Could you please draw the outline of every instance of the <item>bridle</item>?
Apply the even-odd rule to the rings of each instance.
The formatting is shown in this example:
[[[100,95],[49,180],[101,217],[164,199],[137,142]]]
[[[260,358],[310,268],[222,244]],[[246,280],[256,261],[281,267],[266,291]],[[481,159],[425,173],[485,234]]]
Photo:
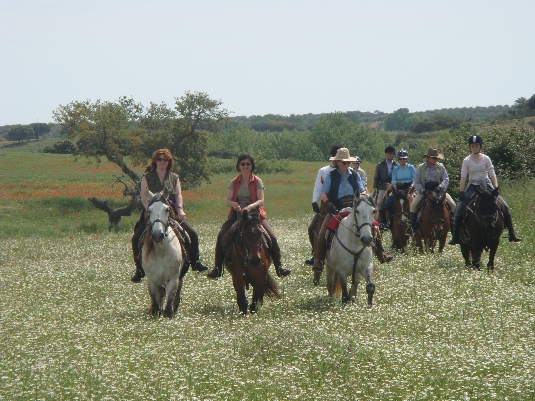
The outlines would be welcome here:
[[[157,223],[161,223],[164,227],[164,234],[167,238],[168,234],[168,228],[170,227],[169,216],[166,222],[160,219],[155,219],[154,221],[150,221],[150,217],[149,219],[151,231],[153,230],[153,226]],[[160,202],[168,207],[170,207],[170,206],[166,199],[162,196],[156,196],[149,202],[149,207],[153,204],[159,202]]]
[[[250,262],[250,256],[251,250],[258,248],[260,254],[264,248],[268,250],[269,246],[266,242],[265,236],[268,235],[264,228],[261,225],[258,219],[255,217],[244,221],[243,225],[239,231],[238,238],[239,243],[241,244],[245,252],[244,259],[242,264],[244,267],[248,267]],[[249,246],[246,243],[244,239],[244,231],[252,224],[257,224],[261,237],[260,243],[253,244]]]

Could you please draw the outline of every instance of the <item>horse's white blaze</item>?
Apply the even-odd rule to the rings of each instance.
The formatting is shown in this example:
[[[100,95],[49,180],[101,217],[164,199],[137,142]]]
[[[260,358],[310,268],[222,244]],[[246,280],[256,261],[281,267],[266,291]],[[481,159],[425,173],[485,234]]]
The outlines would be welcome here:
[[[335,273],[338,275],[342,289],[347,289],[347,276],[353,276],[351,288],[349,295],[351,300],[355,299],[357,287],[363,277],[367,283],[373,282],[373,273],[372,250],[370,246],[372,238],[372,228],[374,207],[366,202],[361,200],[356,209],[356,213],[351,213],[342,220],[339,225],[337,231],[337,237],[333,238],[331,245],[326,254],[326,274],[328,291],[330,296],[334,296],[334,285]],[[359,254],[355,265],[355,255]],[[355,222],[355,214],[357,219]],[[360,227],[359,231],[356,227]],[[360,236],[356,234],[359,232]]]

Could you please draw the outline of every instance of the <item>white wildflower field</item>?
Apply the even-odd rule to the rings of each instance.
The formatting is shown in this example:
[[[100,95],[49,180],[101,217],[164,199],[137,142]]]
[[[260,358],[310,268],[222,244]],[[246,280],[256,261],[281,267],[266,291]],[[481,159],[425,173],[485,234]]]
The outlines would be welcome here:
[[[442,255],[416,256],[397,255],[391,264],[376,263],[374,306],[367,307],[364,285],[359,288],[356,304],[342,305],[340,298],[328,298],[323,276],[319,287],[313,286],[311,268],[303,263],[310,253],[306,231],[312,214],[304,214],[284,219],[269,219],[280,240],[285,267],[293,269],[289,278],[277,279],[284,297],[277,301],[267,299],[258,314],[244,317],[239,314],[229,273],[216,282],[192,271],[186,275],[179,310],[173,320],[150,316],[146,280],[139,284],[129,282],[133,267],[130,244],[131,233],[74,234],[56,238],[20,238],[3,240],[0,249],[0,400],[394,400],[535,400],[535,287],[533,214],[521,224],[522,243],[501,242],[492,274],[465,268],[459,247],[447,247]],[[213,265],[213,251],[218,225],[192,222],[200,237],[202,262]]]

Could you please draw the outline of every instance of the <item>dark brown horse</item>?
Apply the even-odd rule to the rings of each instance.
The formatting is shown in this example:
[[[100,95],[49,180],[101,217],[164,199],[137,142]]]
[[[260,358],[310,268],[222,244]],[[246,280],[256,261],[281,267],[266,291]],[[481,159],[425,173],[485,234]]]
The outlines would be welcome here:
[[[446,193],[440,195],[433,191],[426,191],[422,207],[421,217],[418,223],[418,227],[414,237],[415,242],[421,253],[428,252],[433,253],[438,242],[438,252],[441,253],[445,245],[451,221],[449,211],[446,204]]]
[[[269,250],[271,244],[269,236],[261,225],[255,212],[244,211],[236,226],[229,230],[223,240],[223,246],[230,241],[230,259],[226,257],[225,266],[232,276],[233,285],[237,295],[237,302],[240,312],[244,315],[248,313],[248,302],[246,292],[250,284],[253,288],[252,301],[249,311],[254,314],[262,303],[265,295],[271,298],[281,298],[277,284],[268,271],[271,261],[271,256]]]
[[[410,220],[409,216],[410,208],[413,198],[409,193],[409,190],[401,189],[392,186],[392,195],[394,198],[394,205],[392,208],[394,211],[393,223],[391,227],[392,245],[393,248],[399,251],[405,252],[405,248],[407,244],[409,236],[407,234],[407,229],[410,225]]]
[[[462,253],[466,266],[480,269],[480,262],[482,251],[485,250],[489,252],[489,260],[487,264],[488,271],[494,270],[494,260],[504,226],[503,207],[498,199],[498,188],[492,190],[491,189],[483,190],[476,189],[476,194],[470,201],[463,216],[463,221],[460,234],[461,248]]]

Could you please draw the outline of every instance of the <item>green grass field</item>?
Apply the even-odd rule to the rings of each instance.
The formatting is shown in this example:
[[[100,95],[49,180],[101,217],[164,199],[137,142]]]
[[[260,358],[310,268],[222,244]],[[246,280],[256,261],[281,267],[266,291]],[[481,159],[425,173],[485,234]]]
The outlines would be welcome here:
[[[441,256],[398,256],[390,265],[375,264],[377,288],[374,307],[367,308],[364,288],[359,289],[356,304],[342,305],[339,298],[327,298],[324,277],[320,286],[314,287],[310,267],[302,263],[310,254],[306,230],[311,217],[310,198],[316,171],[323,163],[292,163],[293,174],[264,175],[268,216],[279,237],[285,266],[292,269],[292,276],[278,280],[284,298],[278,301],[267,300],[256,316],[240,317],[228,272],[217,282],[195,273],[186,275],[182,303],[174,320],[150,317],[146,283],[132,284],[129,280],[133,267],[129,243],[135,216],[122,220],[119,232],[108,232],[107,216],[85,200],[91,194],[120,203],[122,187],[111,187],[116,168],[105,163],[99,167],[68,156],[42,154],[33,149],[0,149],[0,205],[2,209],[0,236],[0,400],[289,400],[528,400],[535,398],[535,272],[532,263],[535,253],[535,198],[534,181],[504,188],[522,243],[501,242],[493,274],[465,269],[458,247],[448,247]],[[216,234],[226,215],[224,198],[231,175],[218,175],[209,183],[185,194],[186,211],[201,240],[201,260],[211,265]]]

